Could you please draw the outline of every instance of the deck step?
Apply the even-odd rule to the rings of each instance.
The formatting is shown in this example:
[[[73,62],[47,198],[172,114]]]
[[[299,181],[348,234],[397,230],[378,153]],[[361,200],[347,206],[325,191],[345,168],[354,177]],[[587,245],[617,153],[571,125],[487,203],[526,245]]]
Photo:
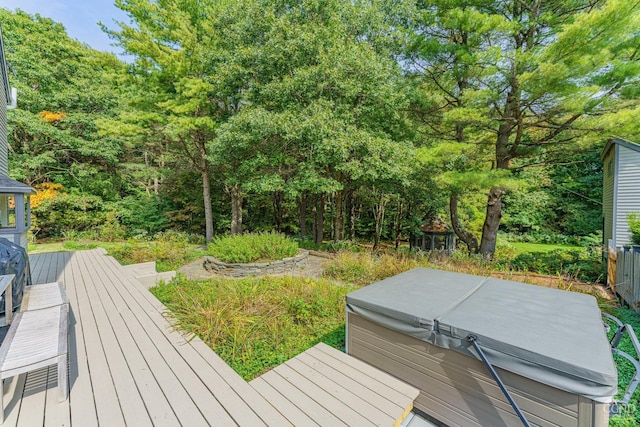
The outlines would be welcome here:
[[[300,425],[313,423],[329,426],[339,425],[378,426],[382,425],[398,427],[411,412],[414,400],[419,394],[418,390],[397,379],[327,345],[321,343],[255,379],[250,384],[295,425]]]

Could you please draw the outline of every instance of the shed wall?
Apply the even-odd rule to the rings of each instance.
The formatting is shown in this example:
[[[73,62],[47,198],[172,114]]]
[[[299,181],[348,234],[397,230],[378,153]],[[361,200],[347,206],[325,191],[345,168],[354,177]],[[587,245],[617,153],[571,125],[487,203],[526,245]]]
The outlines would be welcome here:
[[[4,81],[0,76],[0,148],[0,174],[8,177],[8,145],[7,132],[8,134],[7,125],[7,108],[6,110],[7,103],[4,85]]]
[[[604,158],[603,189],[603,209],[604,227],[603,234],[605,246],[613,237],[614,188],[615,176],[615,158],[616,146],[612,145]]]
[[[617,205],[614,210],[615,220],[615,224],[616,246],[631,244],[631,234],[627,219],[629,213],[640,213],[640,152],[619,145],[617,148],[618,152],[617,166],[618,168],[615,192],[617,196]]]

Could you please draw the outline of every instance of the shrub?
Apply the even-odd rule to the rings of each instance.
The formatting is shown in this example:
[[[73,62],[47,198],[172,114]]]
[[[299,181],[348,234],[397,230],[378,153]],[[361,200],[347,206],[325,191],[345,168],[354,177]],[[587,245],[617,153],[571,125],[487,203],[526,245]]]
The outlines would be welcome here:
[[[174,270],[183,265],[204,255],[202,250],[190,243],[190,238],[188,234],[174,232],[156,233],[156,240],[150,241],[136,239],[132,238],[125,242],[113,245],[109,250],[109,254],[114,257],[123,264],[132,264],[151,261],[156,261],[156,266],[158,271],[165,271]]]
[[[59,194],[54,198],[43,200],[40,205],[32,210],[37,219],[37,223],[39,230],[38,237],[59,237],[70,231],[80,232],[93,230],[106,222],[106,213],[104,206],[104,202],[100,197],[89,195],[63,194]]]
[[[597,282],[603,280],[604,268],[602,263],[601,252],[599,248],[584,248],[579,250],[555,250],[547,252],[539,252],[521,253],[509,262],[509,266],[513,269],[551,275],[564,275],[588,282]]]
[[[131,196],[127,196],[117,203],[119,217],[123,226],[125,226],[129,235],[152,234],[165,230],[169,222],[169,218],[164,213],[169,210],[168,203],[156,196],[143,196],[139,197]]]
[[[283,235],[276,233],[260,233],[258,234],[249,234],[228,236],[217,238],[209,244],[208,250],[208,254],[224,262],[237,263],[248,263],[260,260],[268,261],[282,259],[296,255],[298,250],[298,244],[293,240]]]
[[[640,245],[640,214],[632,213],[627,216],[629,227],[632,234],[632,243]]]

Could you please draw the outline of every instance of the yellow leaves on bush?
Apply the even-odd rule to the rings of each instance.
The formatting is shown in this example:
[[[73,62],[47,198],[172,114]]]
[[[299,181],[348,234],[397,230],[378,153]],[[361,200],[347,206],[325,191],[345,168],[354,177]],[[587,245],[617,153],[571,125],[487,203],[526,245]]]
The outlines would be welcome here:
[[[31,196],[31,204],[32,208],[39,206],[43,201],[53,199],[64,190],[63,185],[49,182],[44,183],[35,185],[35,189],[37,190],[37,193]]]
[[[67,116],[65,113],[61,112],[54,112],[48,111],[44,110],[46,111],[41,111],[39,114],[43,120],[49,123],[54,123],[62,121]]]

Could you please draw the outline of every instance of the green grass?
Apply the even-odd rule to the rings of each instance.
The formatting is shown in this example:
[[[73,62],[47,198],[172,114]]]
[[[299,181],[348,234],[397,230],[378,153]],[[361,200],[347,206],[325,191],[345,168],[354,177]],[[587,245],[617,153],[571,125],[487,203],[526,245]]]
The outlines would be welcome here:
[[[519,253],[547,252],[550,252],[556,250],[581,250],[583,247],[566,245],[548,244],[534,243],[520,242],[508,242]]]
[[[611,418],[610,423],[610,427],[630,427],[640,425],[640,391],[636,390],[627,407],[623,409],[622,414]],[[637,335],[640,331],[640,316],[632,310],[609,304],[601,304],[601,310],[616,317],[626,324],[630,324],[634,329]],[[619,392],[615,399],[622,399],[624,391],[629,383],[635,371],[634,367],[629,361],[622,357],[614,355],[614,360],[617,367],[619,376],[618,380],[619,388]],[[624,351],[637,359],[639,355],[635,353],[633,346],[627,334],[617,348]],[[614,324],[611,329],[615,329]]]
[[[344,296],[354,287],[335,284],[327,280],[315,280],[291,277],[264,277],[238,280],[230,279],[215,279],[204,281],[189,281],[184,278],[152,288],[151,292],[169,308],[180,329],[197,335],[246,380],[250,380],[293,357],[321,341],[338,348],[344,347]]]
[[[297,242],[281,234],[275,233],[247,233],[249,234],[227,236],[214,239],[208,246],[208,254],[224,262],[233,263],[249,263],[257,261],[265,262],[275,260],[291,257],[296,255],[298,251],[298,246]]]

